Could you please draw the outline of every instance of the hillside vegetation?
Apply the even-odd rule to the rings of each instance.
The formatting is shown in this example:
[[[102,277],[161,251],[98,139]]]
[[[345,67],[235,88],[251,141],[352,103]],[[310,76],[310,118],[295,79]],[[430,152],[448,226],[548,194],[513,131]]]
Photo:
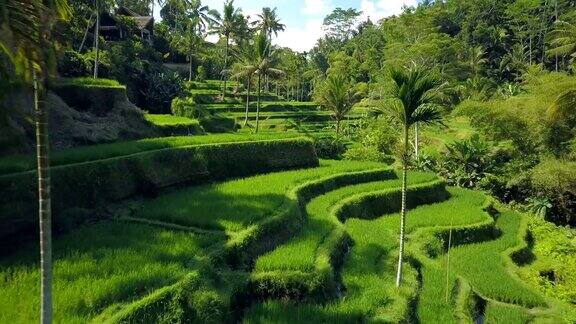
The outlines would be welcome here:
[[[574,324],[576,320],[576,1],[570,0],[263,1],[278,6],[259,8],[259,1],[141,0],[1,0],[0,5],[0,323],[195,323],[250,324],[335,323]]]

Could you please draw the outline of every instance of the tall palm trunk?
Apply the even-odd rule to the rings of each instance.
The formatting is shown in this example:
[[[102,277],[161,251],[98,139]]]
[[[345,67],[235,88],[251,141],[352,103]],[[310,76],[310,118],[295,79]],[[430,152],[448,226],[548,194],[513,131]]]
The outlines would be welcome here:
[[[256,131],[254,132],[258,133],[259,131],[259,118],[260,104],[261,86],[261,76],[259,73],[258,78],[258,85],[257,98],[257,102],[256,121]]]
[[[36,127],[38,192],[39,214],[40,244],[41,298],[41,323],[46,324],[52,322],[52,262],[51,217],[50,167],[49,158],[49,144],[48,113],[45,106],[45,102],[44,77],[39,75],[33,70],[35,121]]]
[[[251,82],[251,76],[248,77],[247,92],[246,106],[245,115],[244,126],[246,126],[248,122],[249,107],[250,101]]]
[[[99,4],[99,0],[96,0],[96,16],[95,33],[94,31],[95,37],[94,41],[95,51],[95,58],[93,76],[94,78],[98,78],[99,60],[99,33],[100,25]]]
[[[94,13],[91,13],[91,15],[89,19],[88,20],[87,27],[84,34],[83,38],[79,47],[78,52],[81,53],[83,49],[85,43],[91,26],[90,26]]]
[[[192,81],[193,75],[192,60],[192,56],[190,53],[189,58],[189,74],[188,81]]]
[[[417,123],[415,123],[415,140],[414,142],[415,156],[417,160],[419,157],[419,124]]]
[[[404,254],[405,227],[407,196],[407,175],[408,153],[408,128],[406,125],[404,128],[404,150],[402,160],[403,167],[402,176],[402,195],[400,229],[400,240],[399,253],[398,268],[396,282],[396,286],[400,287],[402,279],[403,258]]]
[[[226,73],[229,54],[229,36],[226,36],[226,47],[225,51],[224,70],[222,71],[223,83],[224,87],[223,85],[222,99],[224,99],[226,95],[227,85],[227,78]]]

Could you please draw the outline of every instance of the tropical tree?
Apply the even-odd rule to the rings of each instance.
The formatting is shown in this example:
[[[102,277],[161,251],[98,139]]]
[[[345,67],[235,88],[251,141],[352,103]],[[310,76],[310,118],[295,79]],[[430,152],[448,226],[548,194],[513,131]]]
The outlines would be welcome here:
[[[96,21],[94,29],[94,43],[95,55],[93,72],[93,76],[95,79],[98,78],[99,64],[99,60],[100,60],[99,56],[100,52],[99,40],[100,22],[100,9],[99,0],[95,0],[95,11]]]
[[[66,0],[43,1],[39,0],[5,0],[0,3],[0,48],[14,63],[16,72],[25,80],[33,83],[36,137],[39,217],[40,232],[41,312],[40,317],[42,323],[52,323],[52,266],[51,211],[49,145],[48,112],[45,106],[46,89],[49,80],[51,67],[48,63],[52,61],[54,56],[51,40],[51,28],[57,20],[67,18],[69,10]]]
[[[467,53],[467,64],[470,71],[472,75],[472,78],[478,78],[488,60],[486,58],[486,52],[482,46],[472,47],[468,48]]]
[[[549,55],[558,56],[565,56],[563,55],[570,56],[573,60],[576,55],[576,25],[565,21],[557,21],[553,30],[550,35],[551,36],[550,45],[551,49],[547,51]]]
[[[215,21],[213,31],[214,32],[225,38],[225,49],[224,66],[221,74],[224,81],[222,92],[222,97],[224,98],[226,94],[227,86],[228,63],[230,43],[231,38],[237,31],[241,31],[244,19],[240,9],[234,7],[234,0],[227,0],[224,4],[223,12],[222,16],[218,15],[215,17]]]
[[[276,37],[279,31],[285,31],[285,25],[281,23],[278,17],[276,12],[277,8],[272,9],[268,7],[264,7],[259,15],[258,13],[258,19],[255,23],[257,27],[261,29],[267,36],[270,41],[273,33]]]
[[[336,72],[329,74],[324,83],[316,92],[316,99],[324,108],[329,109],[332,113],[332,117],[336,123],[336,135],[339,136],[341,127],[341,122],[351,110],[355,103],[359,102],[362,96],[361,92],[353,84],[346,76],[341,73]]]
[[[242,42],[244,43],[239,44],[239,49],[236,53],[238,63],[234,65],[232,79],[240,79],[245,78],[247,83],[246,108],[245,111],[244,127],[248,124],[249,113],[250,97],[252,79],[257,70],[255,54],[254,47],[247,42]]]
[[[252,45],[248,44],[244,45],[245,48],[242,52],[242,62],[239,68],[240,72],[235,75],[238,76],[244,75],[250,79],[250,76],[253,75],[257,77],[257,99],[256,122],[256,127],[255,132],[258,133],[259,129],[259,123],[260,103],[262,79],[269,76],[278,77],[284,76],[284,72],[276,67],[278,64],[277,52],[272,46],[268,38],[264,32],[260,32],[255,38]]]
[[[192,59],[195,51],[197,51],[200,45],[205,43],[204,39],[209,26],[215,23],[215,19],[218,15],[217,11],[213,10],[210,10],[208,6],[203,6],[200,0],[177,0],[170,4],[173,6],[179,7],[177,11],[181,13],[176,19],[176,28],[182,35],[176,42],[179,46],[183,47],[188,54],[189,64],[189,81],[192,81],[193,77],[193,64]]]
[[[569,125],[576,124],[576,89],[570,89],[560,94],[558,97],[547,110],[548,118],[550,123],[553,124],[560,122],[567,122]]]
[[[278,32],[285,30],[285,25],[281,23],[276,11],[277,8],[272,9],[268,7],[264,7],[259,15],[258,13],[258,19],[254,23],[260,30],[266,34],[269,41],[272,42],[272,33],[276,36],[278,35]],[[265,78],[265,84],[268,92],[269,86],[269,80],[267,75]]]
[[[402,191],[401,214],[399,255],[396,285],[399,287],[402,281],[402,275],[405,235],[406,208],[407,194],[407,170],[409,159],[409,152],[408,145],[410,128],[417,123],[422,124],[428,124],[440,122],[442,117],[437,107],[438,88],[441,86],[441,81],[421,66],[413,66],[406,69],[394,68],[390,70],[391,84],[391,98],[385,101],[385,105],[382,109],[388,110],[403,128],[402,172]]]
[[[260,33],[256,38],[254,44],[254,57],[256,58],[257,68],[255,73],[257,77],[257,101],[256,124],[256,134],[259,130],[259,116],[260,108],[262,79],[264,78],[267,80],[270,76],[279,78],[285,76],[284,71],[276,68],[278,64],[278,60],[275,49],[272,46],[271,42],[269,41],[264,33]]]

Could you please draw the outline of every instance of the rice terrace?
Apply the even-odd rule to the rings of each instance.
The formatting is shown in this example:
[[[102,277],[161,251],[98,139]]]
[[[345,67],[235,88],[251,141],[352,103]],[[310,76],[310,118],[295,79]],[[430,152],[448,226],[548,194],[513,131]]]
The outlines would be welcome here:
[[[0,5],[0,323],[468,323],[481,324],[576,323],[576,3],[568,0],[319,0],[315,1],[193,0],[140,1],[136,0],[1,0]]]

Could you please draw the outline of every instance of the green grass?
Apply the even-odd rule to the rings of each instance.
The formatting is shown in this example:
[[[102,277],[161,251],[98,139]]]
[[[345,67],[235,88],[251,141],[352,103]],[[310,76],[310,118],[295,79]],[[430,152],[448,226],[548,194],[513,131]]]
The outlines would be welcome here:
[[[446,145],[458,140],[470,139],[475,132],[470,123],[469,117],[451,117],[445,121],[445,126],[437,126],[437,125],[421,127],[421,138],[422,152],[431,156],[438,157],[445,149]]]
[[[86,77],[81,77],[77,78],[62,78],[55,81],[54,86],[72,86],[85,87],[106,88],[120,88],[124,89],[125,87],[115,80],[106,79],[98,78],[97,79]]]
[[[110,313],[161,288],[175,283],[191,272],[198,271],[204,276],[216,277],[210,258],[213,252],[224,248],[226,236],[219,234],[195,234],[139,224],[107,221],[81,228],[71,233],[55,239],[54,253],[55,265],[54,297],[56,322],[86,322],[103,313]],[[334,161],[322,161],[318,168],[287,172],[282,172],[180,190],[143,203],[142,210],[147,218],[180,224],[231,230],[240,230],[256,223],[278,211],[287,200],[286,192],[301,184],[324,177],[348,172],[382,168],[382,164]],[[0,323],[37,322],[39,302],[37,248],[33,244],[0,263]],[[228,283],[220,282],[225,288]]]
[[[269,216],[283,204],[287,201],[286,192],[291,188],[310,180],[318,179],[331,174],[382,168],[382,164],[372,163],[359,163],[344,161],[322,161],[319,168],[269,174],[215,184],[195,187],[165,195],[153,200],[145,202],[142,208],[142,217],[147,219],[164,221],[187,226],[194,226],[209,229],[232,231],[238,231],[260,221]]]
[[[52,152],[51,157],[51,166],[57,166],[117,157],[150,151],[176,147],[225,143],[236,142],[244,142],[292,138],[300,135],[293,133],[291,134],[219,134],[202,136],[165,137],[90,146],[81,147],[65,150]],[[0,158],[0,175],[34,170],[36,166],[36,161],[34,156],[30,155],[17,155]]]
[[[486,307],[485,314],[485,323],[498,324],[523,323],[529,323],[533,316],[531,316],[525,308],[523,308],[511,305],[494,302],[488,302]]]
[[[534,245],[531,251],[534,255],[535,259],[532,263],[519,269],[519,275],[522,279],[548,296],[563,301],[567,303],[576,304],[576,276],[573,275],[576,273],[576,232],[567,228],[558,227],[537,216],[526,216],[528,219],[528,228],[534,240]],[[546,276],[541,274],[554,272],[554,280],[549,280]]]
[[[297,102],[275,101],[265,101],[261,103],[261,112],[274,111],[314,111],[319,110],[318,104],[311,102]],[[240,113],[245,111],[246,108],[245,103],[217,103],[213,104],[199,104],[199,108],[201,108],[217,112],[236,112]],[[249,108],[252,113],[255,109],[256,104],[252,102]]]
[[[518,245],[520,238],[518,237],[522,222],[521,215],[512,211],[506,210],[497,218],[496,225],[497,229],[503,234],[495,240],[491,241],[466,245],[454,248],[450,253],[452,267],[454,271],[468,280],[474,289],[484,296],[500,301],[530,307],[545,306],[546,302],[541,295],[535,292],[511,273],[512,270],[506,261],[506,252]]]
[[[256,271],[290,270],[309,271],[313,271],[316,260],[316,253],[324,239],[337,225],[339,221],[332,213],[336,203],[352,195],[365,192],[371,192],[389,189],[398,188],[401,184],[400,180],[387,180],[345,187],[328,193],[311,201],[306,208],[309,219],[302,233],[292,240],[273,251],[259,258],[256,263]],[[417,173],[410,176],[411,185],[431,181],[437,178],[433,174]]]
[[[184,117],[170,115],[162,114],[145,114],[145,119],[151,123],[157,126],[199,126],[200,124],[198,120]]]
[[[141,298],[154,290],[175,283],[188,273],[206,266],[205,251],[211,246],[222,244],[221,237],[201,236],[183,232],[176,232],[142,225],[105,222],[92,226],[83,228],[55,240],[54,245],[54,322],[85,323],[112,305],[129,302]],[[38,252],[34,245],[0,262],[0,323],[25,323],[38,322],[39,308],[39,277]]]
[[[397,252],[399,220],[399,214],[392,214],[373,220],[348,219],[345,226],[353,241],[353,246],[345,261],[341,276],[346,290],[345,298],[325,305],[315,304],[300,305],[278,301],[271,301],[251,307],[246,318],[245,323],[258,323],[264,321],[284,323],[295,322],[333,322],[352,323],[367,320],[381,322],[396,322],[408,319],[411,315],[407,305],[417,290],[414,269],[408,267],[406,280],[402,292],[394,289],[395,259]],[[453,288],[457,274],[471,283],[473,289],[484,296],[513,304],[489,302],[485,315],[488,323],[527,323],[532,316],[525,307],[547,307],[543,297],[518,280],[513,273],[507,253],[520,244],[521,215],[505,209],[494,225],[501,231],[502,235],[494,240],[455,247],[451,250],[450,303],[445,303],[446,265],[446,255],[436,259],[427,259],[422,266],[422,280],[416,304],[416,315],[420,323],[456,323]],[[436,228],[444,230],[448,227],[470,225],[484,222],[490,217],[483,209],[486,198],[482,193],[455,188],[449,190],[452,198],[444,202],[418,207],[408,212],[407,220],[408,250],[421,247],[420,229]],[[304,244],[290,252],[284,245],[278,249],[286,252],[271,252],[276,257],[265,256],[258,260],[256,269],[279,265],[272,262],[283,264],[284,268],[298,267],[310,271],[310,262],[300,261],[311,257]],[[338,200],[337,193],[347,191],[350,187],[329,193],[310,202],[308,209],[312,214],[316,207],[320,213],[324,213]],[[363,184],[354,187],[369,186],[373,184]],[[291,242],[304,240],[296,238]],[[308,235],[304,230],[302,237]]]

